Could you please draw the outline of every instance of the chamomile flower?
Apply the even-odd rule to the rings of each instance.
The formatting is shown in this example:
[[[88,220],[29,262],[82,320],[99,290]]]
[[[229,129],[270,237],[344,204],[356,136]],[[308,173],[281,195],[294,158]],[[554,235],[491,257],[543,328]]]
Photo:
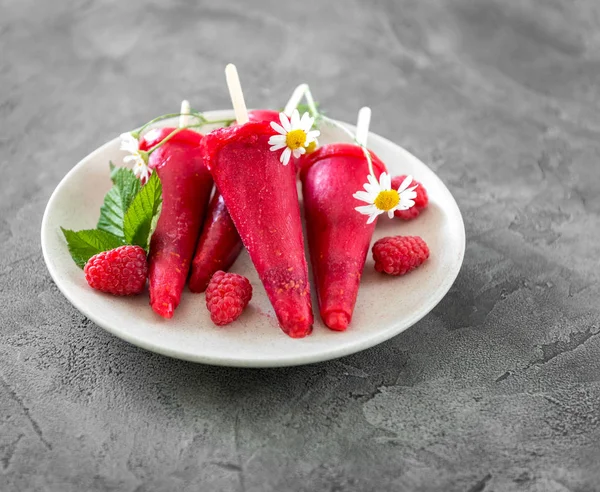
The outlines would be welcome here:
[[[289,119],[283,112],[279,115],[281,125],[275,122],[271,122],[271,126],[278,134],[269,138],[270,151],[277,151],[284,149],[280,157],[280,161],[287,166],[292,155],[297,158],[306,153],[307,149],[316,139],[321,133],[317,130],[311,130],[312,126],[314,122],[314,118],[310,116],[308,112],[304,113],[301,118],[296,108]]]
[[[354,194],[353,197],[370,205],[356,207],[355,209],[362,214],[369,215],[367,224],[371,223],[382,213],[387,212],[389,218],[394,218],[394,210],[406,210],[410,208],[415,204],[414,199],[417,196],[415,190],[418,185],[408,188],[412,182],[412,176],[407,176],[403,181],[397,191],[391,188],[391,178],[388,173],[384,172],[380,175],[379,181],[371,174],[368,175],[368,182],[364,186],[365,191],[359,191]]]
[[[133,172],[143,185],[147,182],[152,172],[148,165],[148,155],[146,152],[139,150],[139,140],[130,132],[121,134],[121,145],[120,149],[129,152],[130,155],[125,156],[123,160],[126,164],[133,162]]]

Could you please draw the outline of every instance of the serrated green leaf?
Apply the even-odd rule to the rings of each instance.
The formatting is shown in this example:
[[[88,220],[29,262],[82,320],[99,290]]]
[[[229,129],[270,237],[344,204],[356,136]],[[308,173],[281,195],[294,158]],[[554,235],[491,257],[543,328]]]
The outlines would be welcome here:
[[[61,228],[67,242],[68,248],[75,263],[82,269],[89,259],[93,256],[101,252],[113,249],[123,245],[124,243],[122,239],[108,232],[100,230],[88,230],[74,231]]]
[[[124,217],[124,232],[126,243],[134,245],[138,245],[147,250],[149,244],[149,240],[161,209],[162,199],[162,187],[160,181],[156,172],[153,172],[148,181],[140,190],[131,203]]]
[[[116,168],[111,164],[111,179],[114,185],[106,195],[102,206],[100,210],[100,217],[97,225],[98,229],[111,233],[121,238],[125,239],[124,230],[124,217],[134,198],[139,191],[141,186],[139,181],[130,169],[122,167]]]
[[[115,174],[119,171],[120,167],[115,166],[115,164],[111,161],[109,161],[110,178],[114,185],[115,179]]]

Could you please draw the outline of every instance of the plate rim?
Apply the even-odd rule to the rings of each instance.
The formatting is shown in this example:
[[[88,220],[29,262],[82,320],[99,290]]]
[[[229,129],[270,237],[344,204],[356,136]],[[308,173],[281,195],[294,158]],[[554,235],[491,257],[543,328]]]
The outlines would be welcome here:
[[[457,253],[457,261],[453,263],[453,267],[444,278],[442,285],[438,288],[435,296],[427,299],[427,309],[421,309],[410,318],[404,318],[401,324],[395,323],[386,330],[377,331],[365,339],[360,339],[353,344],[330,348],[325,352],[321,351],[304,355],[262,358],[235,357],[225,358],[218,356],[192,354],[171,349],[162,345],[133,336],[125,330],[116,329],[76,300],[73,299],[59,278],[59,273],[55,268],[48,250],[47,238],[51,232],[48,225],[50,212],[54,203],[71,176],[88,161],[114,144],[118,137],[108,141],[84,157],[64,175],[53,191],[46,205],[42,219],[40,232],[42,252],[46,266],[54,283],[69,302],[81,313],[97,325],[113,335],[131,344],[146,350],[166,356],[191,362],[217,366],[254,368],[289,367],[328,361],[366,350],[395,337],[417,323],[433,310],[446,295],[454,283],[463,265],[466,243],[466,236],[463,217],[452,193],[436,173],[417,157],[403,147],[376,133],[369,132],[369,135],[381,140],[385,144],[398,148],[408,157],[416,160],[423,166],[428,169],[448,192],[452,200],[450,211],[460,226],[460,249]],[[214,115],[233,115],[233,110],[211,110],[203,113]],[[355,126],[342,121],[338,121],[349,128]],[[162,124],[168,124],[171,120],[165,120]]]

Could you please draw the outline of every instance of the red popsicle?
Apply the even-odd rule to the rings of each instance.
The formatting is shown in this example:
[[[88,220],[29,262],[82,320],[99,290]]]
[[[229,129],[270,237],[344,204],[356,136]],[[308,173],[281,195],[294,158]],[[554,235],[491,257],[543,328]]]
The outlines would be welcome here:
[[[239,126],[233,126],[216,130],[207,135],[202,144],[206,162],[223,197],[236,227],[262,281],[283,331],[293,338],[304,337],[311,332],[313,320],[308,278],[294,169],[292,165],[285,166],[279,161],[280,153],[270,151],[269,138],[275,134],[268,122],[250,122]]]
[[[362,148],[356,145],[339,143],[323,146],[304,159],[300,175],[303,187],[303,195],[311,260],[318,295],[320,314],[325,324],[333,330],[344,331],[351,321],[366,257],[376,223],[366,224],[366,217],[353,209],[362,203],[351,195],[363,187],[369,173],[368,164]],[[382,161],[371,153],[375,173],[377,177],[387,169]]]
[[[204,292],[213,274],[219,270],[227,271],[233,264],[241,252],[243,245],[220,193],[217,189],[209,205],[207,216],[202,229],[200,239],[193,259],[189,287],[192,292]],[[272,110],[254,110],[249,112],[249,121],[279,121],[279,112]]]
[[[189,283],[189,287],[192,292],[204,292],[213,274],[220,270],[227,271],[236,260],[242,249],[242,242],[227,209],[223,198],[217,189],[210,203],[193,262]]]
[[[191,262],[213,183],[211,175],[204,165],[200,146],[203,136],[191,130],[182,130],[150,155],[149,167],[158,173],[162,186],[163,201],[161,214],[151,241],[149,259],[149,286],[151,307],[158,314],[166,318],[171,318],[180,301],[182,292],[186,282]],[[147,150],[163,140],[175,128],[163,128],[149,131],[140,142],[140,150]]]

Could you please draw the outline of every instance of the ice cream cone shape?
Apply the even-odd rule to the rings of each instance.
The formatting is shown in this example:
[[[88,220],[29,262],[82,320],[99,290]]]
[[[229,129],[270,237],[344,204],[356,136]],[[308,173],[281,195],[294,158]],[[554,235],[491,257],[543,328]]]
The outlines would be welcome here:
[[[308,335],[312,331],[313,317],[310,294],[294,168],[282,162],[281,151],[274,151],[270,139],[277,134],[269,122],[246,122],[248,123],[215,130],[206,136],[203,142],[205,161],[226,204],[233,221],[262,282],[283,331],[292,337],[299,338]],[[234,108],[239,95],[231,94]]]
[[[192,292],[204,292],[212,275],[219,270],[227,271],[233,264],[243,248],[242,242],[230,216],[222,196],[217,190],[210,203],[192,265],[192,269],[188,285]],[[273,110],[263,109],[265,110],[252,110],[247,113],[250,122],[280,122],[280,112]],[[292,103],[290,114],[300,101],[296,99],[298,90],[293,95]],[[298,169],[298,159],[294,159],[294,163]]]
[[[233,264],[239,255],[243,247],[242,242],[228,211],[222,196],[217,190],[211,200],[193,261],[189,283],[189,287],[192,292],[204,292],[213,274],[220,270],[227,271]]]
[[[269,138],[275,133],[267,122],[250,122],[243,125],[215,130],[206,136],[203,145],[206,162],[224,199],[232,219],[261,279],[283,331],[295,338],[308,335],[312,329],[313,319],[299,208],[293,165],[284,166],[280,161],[278,153],[269,150]]]
[[[158,314],[166,318],[171,318],[180,301],[185,285],[213,183],[212,177],[204,164],[200,146],[203,136],[189,129],[183,129],[151,153],[148,167],[158,174],[162,184],[163,201],[161,214],[151,240],[149,258],[149,287],[151,308]],[[175,129],[170,127],[152,130],[145,134],[140,143],[140,149],[147,151],[168,137]]]
[[[369,173],[369,165],[362,147],[352,144],[341,143],[322,146],[303,160],[300,176],[302,184],[309,248],[318,298],[320,314],[325,324],[332,330],[344,331],[351,321],[364,265],[376,222],[367,223],[365,216],[354,209],[362,203],[352,195],[363,186]],[[375,179],[387,170],[385,165],[375,154],[370,153]]]

